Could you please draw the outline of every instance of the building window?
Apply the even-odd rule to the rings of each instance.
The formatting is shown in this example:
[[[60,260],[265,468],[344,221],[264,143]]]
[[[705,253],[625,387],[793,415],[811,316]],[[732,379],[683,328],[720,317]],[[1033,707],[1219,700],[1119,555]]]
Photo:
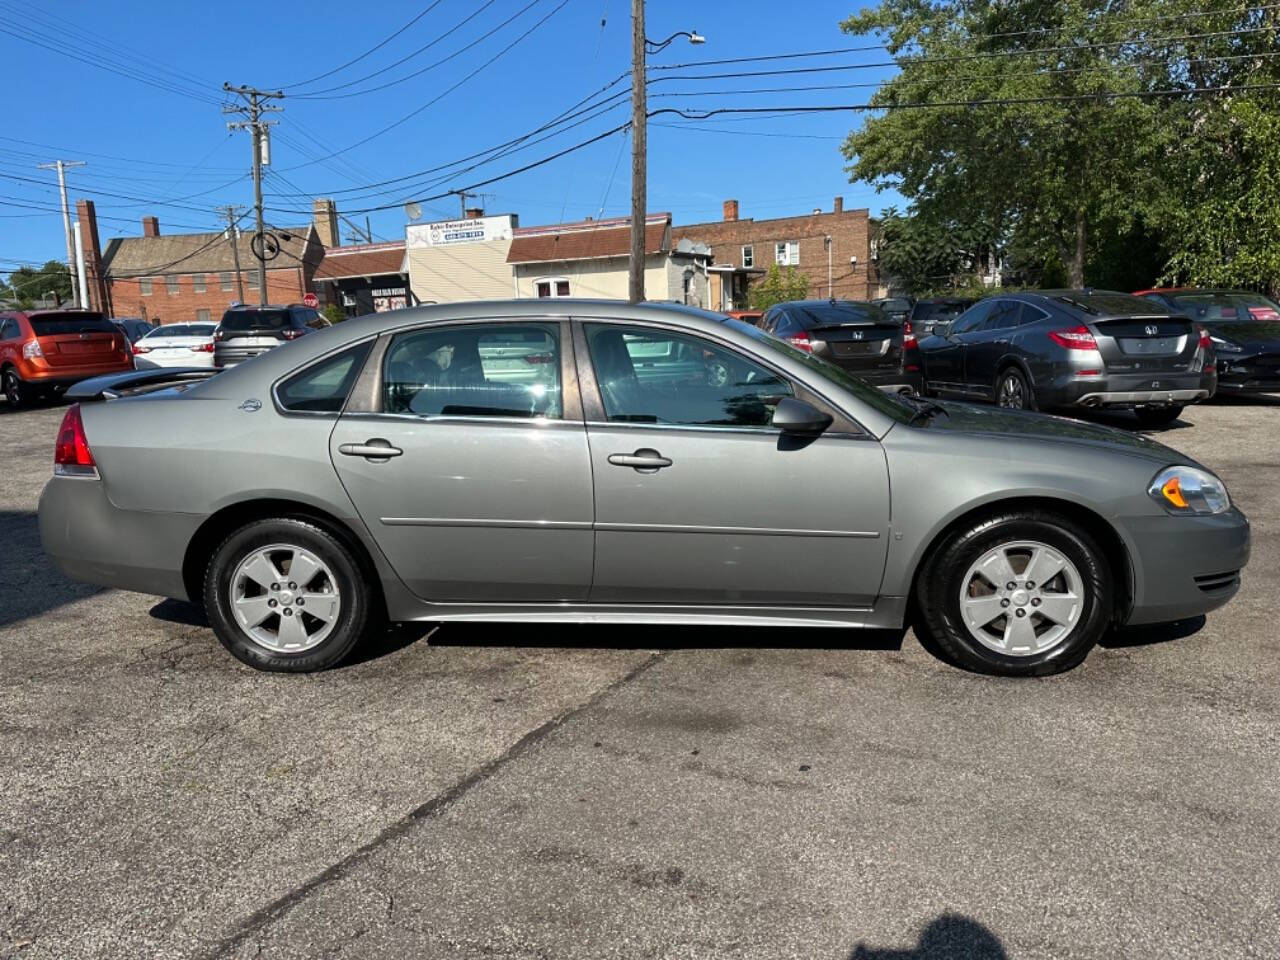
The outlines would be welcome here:
[[[144,277],[139,279],[140,294],[143,296],[150,296],[153,292],[152,279],[148,277]]]
[[[742,265],[745,269],[754,267],[754,257],[752,245],[745,245],[741,247],[742,255]]]
[[[211,321],[210,309],[198,309],[196,312],[196,321],[200,323],[210,323]]]
[[[248,274],[246,282],[247,286],[251,289],[258,290],[258,272],[252,269]]]
[[[223,291],[231,291],[233,288],[233,275],[229,272],[222,272],[220,275],[220,289]]]
[[[169,295],[175,295],[180,293],[179,277],[171,275],[165,277],[166,290]]]
[[[206,293],[206,282],[204,274],[197,274],[192,276],[193,291],[197,293]]]
[[[536,282],[536,292],[538,298],[565,298],[570,296],[570,280],[559,278],[551,278],[546,280],[540,280]]]
[[[799,265],[799,247],[797,242],[778,242],[775,248],[775,260],[778,265]]]

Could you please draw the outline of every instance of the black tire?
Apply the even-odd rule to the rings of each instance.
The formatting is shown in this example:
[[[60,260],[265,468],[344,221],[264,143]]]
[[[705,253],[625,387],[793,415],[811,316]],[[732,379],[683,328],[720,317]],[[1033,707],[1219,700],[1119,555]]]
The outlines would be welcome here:
[[[6,403],[13,409],[17,410],[30,405],[32,397],[30,389],[13,368],[6,368],[3,372],[3,387]]]
[[[1009,409],[1035,410],[1036,406],[1033,389],[1021,369],[1016,366],[1010,366],[1002,370],[997,378],[994,398],[996,405]]]
[[[1181,405],[1173,405],[1158,407],[1137,407],[1134,411],[1139,423],[1143,427],[1151,428],[1168,426],[1177,420],[1185,408]]]
[[[1008,676],[1043,676],[1068,670],[1079,664],[1110,626],[1113,610],[1113,572],[1090,532],[1066,517],[1042,511],[1020,510],[976,520],[950,533],[925,561],[916,581],[917,628],[925,632],[922,642],[934,644],[939,652],[958,665],[978,672]],[[1081,580],[1083,608],[1073,628],[1060,642],[1042,652],[1020,656],[1004,654],[982,644],[968,631],[961,614],[961,591],[969,586],[963,582],[973,564],[996,546],[1030,540],[1047,545],[1064,555],[1074,566]]]
[[[311,672],[326,669],[342,661],[369,630],[382,621],[377,594],[352,551],[331,533],[308,521],[290,518],[261,520],[247,524],[228,536],[211,556],[204,580],[204,601],[208,618],[218,640],[238,659],[256,669],[277,672]],[[258,642],[239,625],[231,608],[232,578],[239,564],[256,550],[277,543],[306,549],[328,567],[341,601],[331,632],[316,645],[296,653],[276,651]]]

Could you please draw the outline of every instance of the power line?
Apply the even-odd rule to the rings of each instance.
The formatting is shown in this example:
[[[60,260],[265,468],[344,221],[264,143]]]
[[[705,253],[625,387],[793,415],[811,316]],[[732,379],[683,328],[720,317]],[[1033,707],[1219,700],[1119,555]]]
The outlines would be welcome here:
[[[443,0],[435,0],[402,26],[375,45],[352,59],[340,65],[309,79],[289,84],[280,85],[285,89],[305,86],[330,76],[343,70],[366,58],[392,41],[415,24],[434,9]]]

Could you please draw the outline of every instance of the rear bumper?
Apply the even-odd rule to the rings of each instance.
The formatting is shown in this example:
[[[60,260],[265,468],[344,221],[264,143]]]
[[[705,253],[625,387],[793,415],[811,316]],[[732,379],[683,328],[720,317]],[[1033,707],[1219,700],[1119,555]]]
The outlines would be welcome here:
[[[100,364],[72,367],[42,365],[38,368],[31,364],[19,366],[16,371],[24,382],[40,390],[60,392],[83,380],[98,376],[135,370],[132,358],[128,360],[109,364]]]
[[[1036,397],[1041,407],[1118,407],[1183,405],[1208,399],[1215,390],[1214,375],[1199,372],[1170,374],[1151,373],[1133,374],[1106,374],[1099,376],[1079,376],[1072,372],[1067,372],[1044,383],[1037,382],[1035,386]]]
[[[162,357],[153,357],[149,355],[140,355],[135,358],[135,367],[140,370],[152,369],[189,368],[214,368],[213,353],[201,353],[189,351],[186,356]]]
[[[1248,521],[1238,509],[1233,508],[1224,514],[1208,517],[1149,516],[1122,518],[1121,522],[1129,533],[1136,548],[1134,602],[1127,622],[1132,625],[1166,622],[1202,615],[1223,606],[1239,591],[1241,573],[1250,557],[1250,529]]]
[[[886,392],[893,393],[908,392],[918,394],[923,393],[923,378],[920,372],[905,372],[900,369],[889,369],[883,370],[851,368],[840,365],[844,371],[873,385]]]
[[[188,599],[181,569],[186,549],[203,518],[192,514],[152,513],[120,510],[111,503],[100,479],[53,477],[46,485],[40,499],[38,516],[42,547],[58,567],[71,578],[93,584],[180,599]]]

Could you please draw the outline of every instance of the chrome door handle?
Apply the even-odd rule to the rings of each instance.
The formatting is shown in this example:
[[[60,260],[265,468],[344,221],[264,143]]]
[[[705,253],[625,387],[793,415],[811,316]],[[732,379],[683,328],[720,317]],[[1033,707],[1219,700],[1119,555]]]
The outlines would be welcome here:
[[[403,451],[399,448],[392,446],[389,441],[379,438],[373,438],[363,444],[351,443],[340,444],[338,450],[342,455],[365,457],[371,459],[384,460],[401,455]]]
[[[1003,339],[998,339],[993,342],[999,345],[1007,345],[1009,342],[1008,338],[1001,338]]]
[[[608,457],[608,462],[613,465],[633,468],[640,472],[652,473],[658,470],[672,465],[672,460],[661,455],[658,451],[648,448],[642,448],[631,454],[613,454]]]

